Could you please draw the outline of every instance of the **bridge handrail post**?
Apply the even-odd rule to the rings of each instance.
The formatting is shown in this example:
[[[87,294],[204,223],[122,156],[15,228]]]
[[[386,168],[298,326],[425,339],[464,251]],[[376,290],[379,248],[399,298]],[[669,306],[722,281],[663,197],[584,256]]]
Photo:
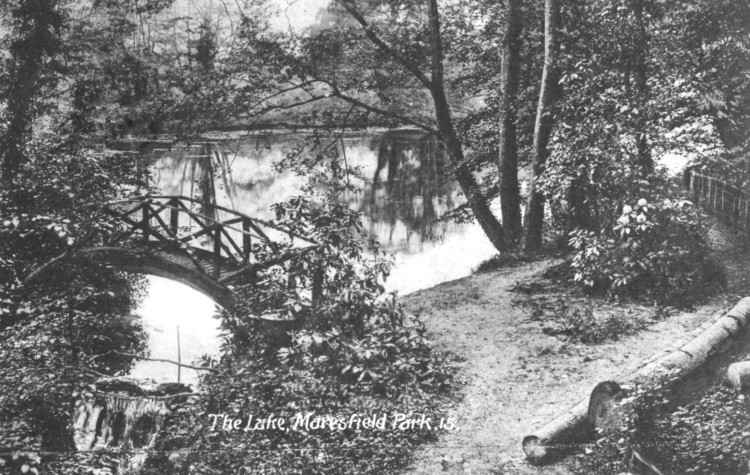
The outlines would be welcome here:
[[[243,262],[248,263],[250,258],[251,250],[251,244],[252,246],[250,231],[250,219],[243,217],[242,220],[242,227],[243,233],[242,240]]]
[[[173,235],[173,237],[177,237],[178,230],[179,224],[179,215],[178,202],[176,198],[171,198],[168,203],[170,207],[170,230]]]
[[[145,201],[142,205],[142,212],[141,227],[143,234],[143,238],[144,242],[148,242],[150,237],[150,226],[149,215],[151,210],[149,202]]]
[[[311,304],[313,316],[317,313],[319,307],[322,299],[323,289],[324,272],[324,268],[322,264],[318,264],[315,269],[313,273],[311,293]]]
[[[214,272],[216,277],[218,277],[220,273],[221,255],[221,241],[222,227],[218,222],[214,224],[215,229],[214,234],[214,243],[213,250],[215,262],[215,267]]]

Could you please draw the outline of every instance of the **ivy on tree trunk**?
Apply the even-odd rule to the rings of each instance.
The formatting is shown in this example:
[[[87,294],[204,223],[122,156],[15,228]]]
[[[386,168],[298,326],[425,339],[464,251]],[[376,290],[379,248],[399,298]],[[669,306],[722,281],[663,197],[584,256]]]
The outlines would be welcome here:
[[[25,145],[31,131],[35,99],[39,90],[46,59],[55,54],[59,48],[58,34],[62,24],[62,20],[56,0],[23,0],[10,12],[17,26],[12,34],[10,50],[11,55],[10,82],[6,91],[7,101],[8,127],[1,141],[0,160],[3,181],[9,186],[14,182],[21,167],[26,160]]]
[[[654,165],[650,150],[647,131],[648,125],[648,103],[649,99],[647,62],[648,52],[648,35],[646,23],[644,16],[644,0],[633,0],[631,6],[635,19],[635,25],[636,31],[634,41],[635,46],[634,57],[634,66],[637,103],[638,110],[636,127],[637,139],[637,160],[643,176],[647,176],[653,173]]]
[[[533,150],[533,177],[530,190],[529,202],[526,209],[525,220],[526,231],[524,244],[526,251],[536,251],[541,248],[542,238],[545,197],[538,189],[537,179],[542,175],[549,152],[547,147],[554,122],[553,111],[560,94],[558,83],[558,66],[560,14],[560,0],[545,0],[545,25],[544,64],[534,129]]]
[[[515,101],[519,91],[519,80],[521,65],[521,33],[523,28],[522,5],[522,0],[505,0],[505,29],[502,48],[502,61],[499,116],[500,121],[498,147],[498,169],[500,177],[500,189],[502,220],[508,245],[514,245],[521,239],[522,229],[518,175],[518,160],[517,127],[518,113]]]

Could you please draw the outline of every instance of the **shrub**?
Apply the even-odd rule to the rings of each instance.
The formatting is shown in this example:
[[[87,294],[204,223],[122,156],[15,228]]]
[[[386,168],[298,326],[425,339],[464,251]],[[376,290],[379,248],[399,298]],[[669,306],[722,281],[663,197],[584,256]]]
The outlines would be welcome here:
[[[318,246],[259,273],[256,285],[237,291],[245,293],[244,311],[223,316],[227,342],[216,371],[201,381],[202,396],[168,422],[159,448],[167,453],[189,448],[191,454],[174,463],[168,457],[152,458],[146,473],[259,473],[337,473],[384,474],[398,472],[418,443],[435,438],[442,402],[449,394],[452,374],[447,357],[431,349],[423,324],[405,314],[395,301],[384,294],[383,279],[390,268],[374,242],[365,241],[358,213],[336,204],[315,205],[300,197],[277,206],[277,223],[316,239]],[[208,414],[225,413],[238,418],[276,416],[289,422],[307,412],[347,420],[353,415],[387,414],[390,425],[393,412],[423,414],[433,421],[432,427],[405,431],[346,428],[339,430],[322,429],[306,430],[212,431]],[[252,317],[262,312],[294,317],[298,323],[293,329],[278,331]],[[259,255],[275,252],[259,244],[255,250]]]
[[[746,396],[736,394],[729,388],[717,386],[712,388],[698,400],[673,411],[667,410],[658,411],[653,420],[652,428],[645,436],[652,441],[652,450],[659,458],[661,463],[676,473],[695,475],[723,474],[730,475],[747,475],[750,456],[750,434],[748,430],[750,419],[748,414]]]
[[[625,204],[618,219],[609,231],[598,233],[590,230],[576,229],[571,234],[569,242],[574,251],[569,263],[573,271],[573,280],[590,292],[607,294],[616,297],[631,296],[671,305],[689,305],[724,283],[724,277],[719,267],[710,257],[706,236],[706,227],[699,213],[691,203],[686,201],[665,199],[651,204],[641,197],[634,206]]]
[[[625,335],[633,333],[645,325],[648,320],[640,314],[629,309],[623,309],[613,306],[599,306],[595,307],[588,301],[568,295],[564,298],[556,297],[551,298],[544,295],[535,295],[533,299],[529,299],[525,304],[531,306],[532,318],[543,322],[543,333],[550,335],[562,335],[572,340],[587,344],[597,344],[610,340],[615,340]]]
[[[628,471],[634,471],[631,465],[643,466],[645,461],[665,474],[696,475],[746,475],[750,453],[750,433],[747,428],[750,421],[748,414],[746,396],[739,395],[727,387],[713,386],[693,402],[676,407],[662,388],[647,391],[637,386],[633,393],[637,398],[634,409],[619,430],[598,441],[594,450],[588,456],[579,458],[579,466],[573,473],[582,474],[596,473],[602,475],[613,475]],[[651,470],[635,473],[656,473]]]
[[[607,314],[599,316],[595,314],[592,308],[588,306],[584,308],[575,308],[569,309],[562,315],[564,332],[568,333],[584,343],[589,344],[596,344],[615,339],[633,332],[638,328],[639,322],[632,319],[623,319],[616,315]]]

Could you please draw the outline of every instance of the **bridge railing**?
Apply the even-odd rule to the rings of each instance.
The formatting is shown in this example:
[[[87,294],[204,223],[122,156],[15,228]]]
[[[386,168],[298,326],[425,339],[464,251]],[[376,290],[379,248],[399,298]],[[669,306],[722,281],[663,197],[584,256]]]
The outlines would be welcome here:
[[[685,184],[690,191],[696,204],[700,204],[705,209],[733,226],[746,230],[750,230],[750,197],[737,187],[709,174],[692,169],[687,169],[685,173]]]
[[[238,265],[250,263],[254,243],[263,242],[273,250],[277,250],[279,241],[286,239],[305,247],[314,245],[313,241],[276,226],[272,223],[259,219],[250,217],[231,209],[216,205],[210,207],[211,215],[202,211],[204,204],[196,199],[180,196],[163,196],[147,195],[110,204],[107,208],[109,214],[128,225],[125,230],[115,236],[110,237],[109,241],[121,241],[129,239],[139,239],[146,242],[180,243],[212,253],[216,259],[214,271],[218,271],[225,259]]]

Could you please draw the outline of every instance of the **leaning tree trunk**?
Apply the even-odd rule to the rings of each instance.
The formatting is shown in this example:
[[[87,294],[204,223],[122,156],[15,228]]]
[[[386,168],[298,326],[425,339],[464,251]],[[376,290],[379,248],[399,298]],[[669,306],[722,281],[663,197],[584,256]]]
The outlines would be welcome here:
[[[485,233],[497,250],[502,252],[506,249],[503,228],[492,212],[487,201],[471,171],[466,167],[462,146],[458,138],[452,121],[450,109],[445,93],[443,77],[443,50],[440,35],[440,24],[437,0],[429,0],[429,13],[432,55],[432,73],[430,89],[434,104],[438,129],[448,155],[455,170],[455,176],[466,197],[475,217]]]
[[[547,147],[553,126],[553,108],[559,96],[557,59],[559,47],[558,31],[560,24],[560,0],[545,0],[545,30],[544,63],[534,130],[533,149],[533,175],[530,192],[529,202],[526,209],[525,218],[526,231],[524,244],[527,251],[535,251],[541,249],[545,198],[539,191],[537,182],[542,175],[549,152]]]
[[[498,151],[498,169],[500,176],[500,191],[502,218],[506,239],[509,245],[515,245],[520,239],[522,232],[518,175],[518,155],[516,123],[517,119],[516,98],[518,94],[521,62],[520,56],[522,24],[522,0],[505,0],[505,29],[502,50],[502,62],[499,115],[500,119]]]

